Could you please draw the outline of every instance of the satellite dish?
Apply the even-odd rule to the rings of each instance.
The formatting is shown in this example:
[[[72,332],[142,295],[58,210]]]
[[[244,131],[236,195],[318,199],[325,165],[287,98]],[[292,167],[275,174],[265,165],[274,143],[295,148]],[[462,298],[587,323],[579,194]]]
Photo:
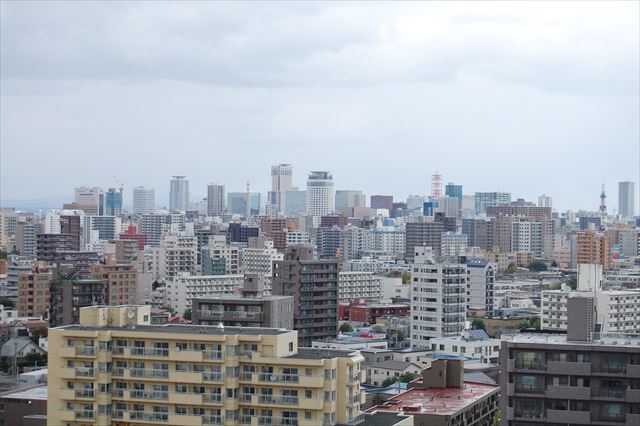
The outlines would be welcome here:
[[[135,317],[135,313],[134,311],[130,311],[127,313],[127,317],[130,319],[133,319]]]

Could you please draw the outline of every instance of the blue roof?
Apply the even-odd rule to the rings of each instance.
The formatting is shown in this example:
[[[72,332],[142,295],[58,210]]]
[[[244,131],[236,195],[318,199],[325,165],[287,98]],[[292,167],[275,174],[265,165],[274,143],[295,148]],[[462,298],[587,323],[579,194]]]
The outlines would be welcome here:
[[[475,340],[483,340],[488,339],[490,338],[484,329],[472,329],[468,331],[469,333],[470,339]]]

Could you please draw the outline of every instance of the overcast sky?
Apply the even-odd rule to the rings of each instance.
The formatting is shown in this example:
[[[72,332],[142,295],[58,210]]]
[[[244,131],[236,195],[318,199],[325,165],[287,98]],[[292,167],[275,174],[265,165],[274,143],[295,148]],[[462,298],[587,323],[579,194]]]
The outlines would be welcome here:
[[[208,181],[224,183],[229,191],[243,191],[247,179],[257,192],[269,190],[271,164],[293,163],[295,184],[303,188],[309,170],[332,170],[337,189],[361,189],[367,194],[392,194],[399,198],[429,192],[430,175],[438,169],[444,179],[464,185],[464,192],[504,190],[533,201],[542,193],[551,194],[558,209],[596,209],[601,183],[606,183],[610,211],[617,206],[617,181],[639,179],[640,139],[639,2],[358,3],[76,2],[1,2],[1,161],[1,199],[73,198],[73,188],[82,185],[114,186],[113,175],[125,183],[125,198],[130,199],[132,186],[156,187],[158,204],[167,205],[170,175],[187,175],[193,198],[205,196]]]

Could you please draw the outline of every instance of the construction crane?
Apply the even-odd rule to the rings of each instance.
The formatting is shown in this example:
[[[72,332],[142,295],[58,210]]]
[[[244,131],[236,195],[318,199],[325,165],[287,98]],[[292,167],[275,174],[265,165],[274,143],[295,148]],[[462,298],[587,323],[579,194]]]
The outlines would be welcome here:
[[[117,185],[117,188],[121,194],[123,193],[124,189],[124,184],[115,177],[117,176],[113,176],[113,178]]]

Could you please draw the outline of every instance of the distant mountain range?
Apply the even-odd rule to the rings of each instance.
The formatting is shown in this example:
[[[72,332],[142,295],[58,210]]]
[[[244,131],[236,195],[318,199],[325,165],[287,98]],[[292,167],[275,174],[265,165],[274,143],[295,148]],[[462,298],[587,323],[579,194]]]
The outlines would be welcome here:
[[[7,208],[15,208],[16,210],[29,211],[33,211],[53,209],[62,209],[63,204],[73,202],[73,198],[58,196],[56,197],[52,197],[28,199],[0,199],[0,207]]]

